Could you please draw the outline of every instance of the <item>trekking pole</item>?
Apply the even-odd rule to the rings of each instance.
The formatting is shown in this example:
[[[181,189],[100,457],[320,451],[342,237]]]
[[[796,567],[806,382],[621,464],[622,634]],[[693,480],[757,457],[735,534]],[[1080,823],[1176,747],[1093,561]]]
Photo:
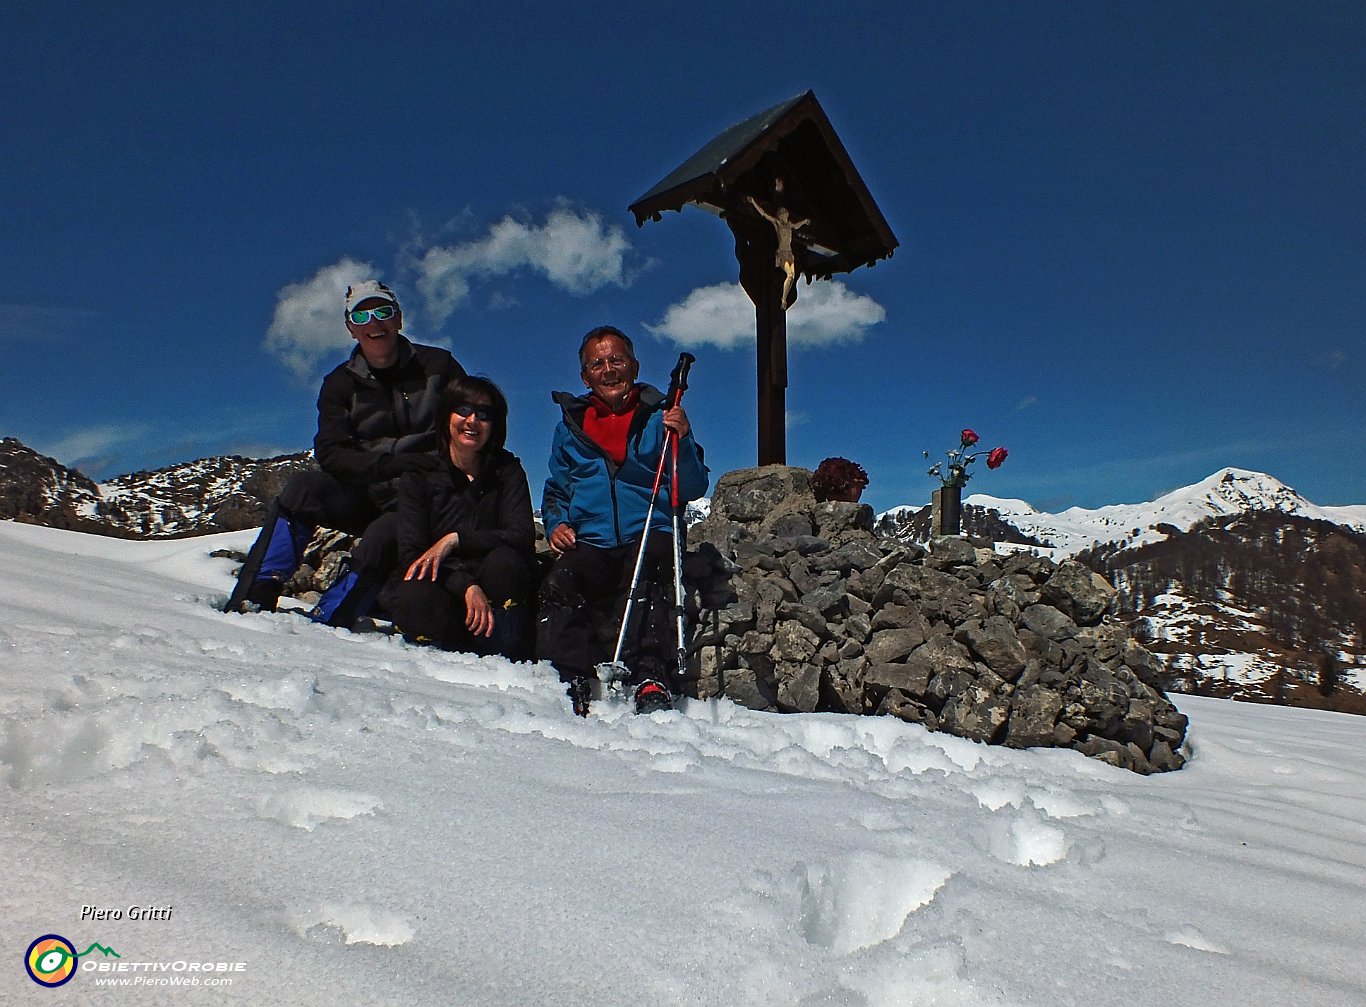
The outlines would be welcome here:
[[[666,427],[666,435],[655,477],[626,603],[612,659],[597,666],[598,677],[609,686],[617,684],[629,677],[630,672],[620,660],[638,585],[655,505],[662,482],[665,465],[670,455],[671,444],[676,458],[677,435]],[[688,371],[695,358],[691,353],[683,352],[671,374],[671,381],[666,398],[666,409],[677,407],[686,386]]]
[[[671,462],[671,488],[670,492],[672,515],[674,584],[677,651],[678,682],[682,682],[686,676],[687,655],[685,605],[682,578],[682,528],[678,473],[679,436],[675,435],[672,441]],[[684,368],[680,378],[679,398],[687,386],[687,368]]]

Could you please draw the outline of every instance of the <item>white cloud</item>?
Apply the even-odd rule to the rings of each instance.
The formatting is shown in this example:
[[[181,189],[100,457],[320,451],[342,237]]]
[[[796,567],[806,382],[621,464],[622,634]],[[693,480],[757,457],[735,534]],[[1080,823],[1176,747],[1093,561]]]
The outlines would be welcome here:
[[[70,468],[78,468],[97,479],[105,470],[118,463],[121,449],[142,439],[149,431],[148,426],[135,424],[120,424],[89,427],[72,431],[55,441],[50,441],[41,436],[21,439],[39,453],[55,459]]]
[[[426,309],[434,327],[441,325],[469,294],[471,278],[506,275],[525,268],[539,273],[556,286],[579,297],[609,285],[624,287],[630,283],[624,260],[631,247],[622,229],[616,226],[606,227],[600,214],[560,205],[550,212],[542,225],[519,221],[509,216],[492,225],[485,237],[454,246],[429,248],[417,261],[417,288],[424,298]]]
[[[737,282],[696,288],[685,299],[667,308],[660,323],[645,326],[653,334],[684,346],[714,345],[726,350],[752,344],[755,337],[754,305]],[[861,341],[870,327],[885,320],[886,310],[869,296],[855,293],[839,281],[817,281],[799,288],[799,298],[788,312],[787,333],[789,346],[824,346]]]
[[[349,348],[351,339],[342,319],[343,299],[347,286],[354,281],[378,275],[371,264],[344,257],[335,264],[322,268],[309,280],[284,286],[277,294],[277,304],[264,346],[300,377],[306,379],[312,376],[319,359]]]
[[[145,433],[146,427],[118,425],[93,427],[71,432],[55,443],[37,441],[44,446],[34,448],[68,465],[106,453],[110,449],[137,439]]]

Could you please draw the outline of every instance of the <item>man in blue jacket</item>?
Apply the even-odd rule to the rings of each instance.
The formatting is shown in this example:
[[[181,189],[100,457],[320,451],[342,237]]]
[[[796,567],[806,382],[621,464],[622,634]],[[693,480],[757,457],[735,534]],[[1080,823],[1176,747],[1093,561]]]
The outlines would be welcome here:
[[[398,479],[408,471],[434,471],[440,464],[434,425],[437,401],[448,382],[466,372],[446,349],[411,343],[401,332],[403,315],[393,290],[377,279],[352,283],[344,298],[344,325],[357,344],[347,361],[325,376],[318,400],[318,429],[313,451],[321,471],[300,472],[291,478],[269,512],[265,526],[247,558],[225,611],[274,611],[284,584],[294,572],[317,525],[362,536],[346,568],[309,615],[317,621],[348,628],[370,609],[386,576],[397,562],[396,500]]]
[[[701,497],[708,489],[708,472],[683,408],[669,406],[657,388],[638,382],[639,366],[631,340],[618,328],[602,325],[585,335],[579,353],[582,380],[589,394],[554,393],[564,416],[555,430],[542,504],[542,519],[557,560],[542,586],[538,632],[538,657],[553,662],[572,694],[593,676],[596,664],[610,659],[641,541],[659,462],[670,431],[679,438],[678,475],[680,503]],[[662,484],[646,539],[644,565],[622,661],[631,669],[637,710],[645,712],[670,706],[678,689],[666,587],[672,580],[671,510],[667,477]]]

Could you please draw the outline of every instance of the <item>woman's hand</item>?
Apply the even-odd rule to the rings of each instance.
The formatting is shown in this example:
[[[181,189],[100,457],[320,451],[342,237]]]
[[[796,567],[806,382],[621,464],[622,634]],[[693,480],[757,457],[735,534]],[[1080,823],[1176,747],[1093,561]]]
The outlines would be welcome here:
[[[437,580],[440,567],[445,558],[459,543],[458,533],[452,532],[444,536],[431,546],[409,566],[404,576],[404,580]]]
[[[465,623],[469,631],[476,636],[490,637],[494,627],[494,614],[492,606],[487,597],[478,584],[471,584],[465,591],[466,618]]]

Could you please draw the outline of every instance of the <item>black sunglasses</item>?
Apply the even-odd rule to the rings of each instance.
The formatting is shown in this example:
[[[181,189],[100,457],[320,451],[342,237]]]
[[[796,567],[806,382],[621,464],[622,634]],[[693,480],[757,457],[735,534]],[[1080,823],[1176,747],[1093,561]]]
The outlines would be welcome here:
[[[453,409],[454,414],[466,419],[472,416],[485,423],[491,423],[495,417],[492,407],[465,403],[459,403]]]

